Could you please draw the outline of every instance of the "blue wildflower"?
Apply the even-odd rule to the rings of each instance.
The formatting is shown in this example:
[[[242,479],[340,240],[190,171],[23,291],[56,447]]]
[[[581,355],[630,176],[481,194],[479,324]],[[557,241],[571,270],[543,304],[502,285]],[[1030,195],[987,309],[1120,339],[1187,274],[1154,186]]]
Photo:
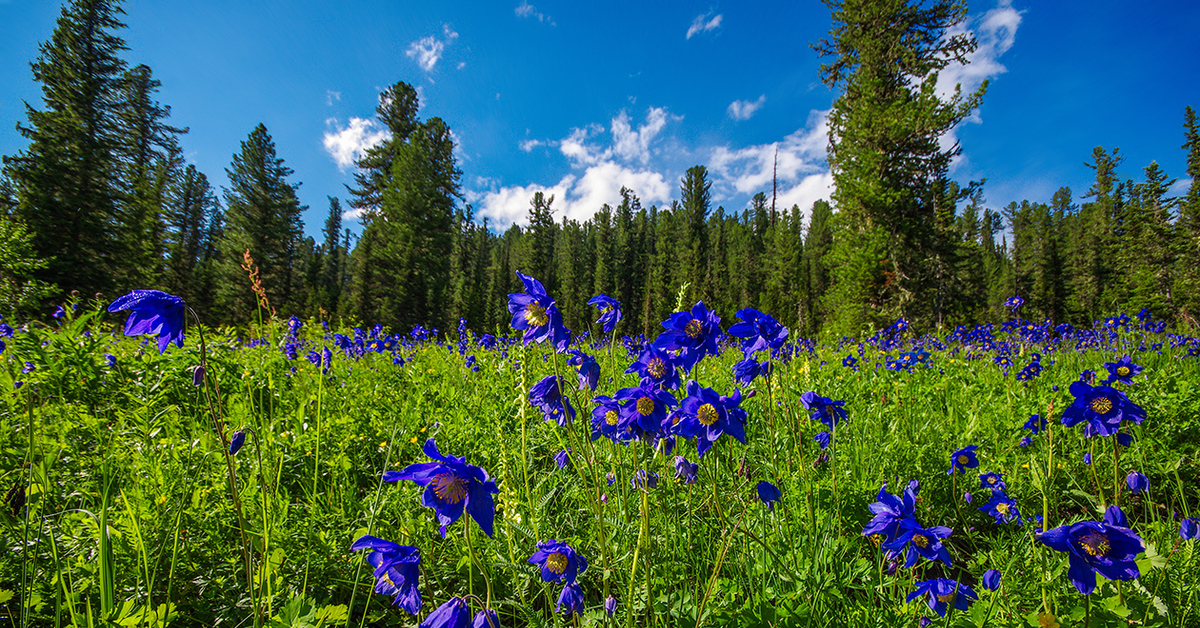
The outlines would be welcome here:
[[[471,619],[469,611],[469,605],[465,598],[454,597],[426,616],[425,620],[420,623],[419,628],[467,628]]]
[[[1103,521],[1085,521],[1061,526],[1036,535],[1037,540],[1048,547],[1068,554],[1069,562],[1068,577],[1081,594],[1090,595],[1096,587],[1096,572],[1110,580],[1129,580],[1139,577],[1140,572],[1135,560],[1145,547],[1142,539],[1126,526],[1126,519],[1123,512],[1115,505],[1108,508]]]
[[[175,342],[179,348],[183,346],[186,307],[183,299],[157,290],[135,290],[111,302],[107,309],[110,312],[132,310],[125,324],[124,335],[131,336],[151,334],[158,336],[158,347],[161,354],[171,342]]]
[[[558,613],[563,612],[564,606],[567,612],[582,616],[584,609],[584,596],[581,586],[574,582],[567,582],[564,586],[557,601],[555,612]]]
[[[825,450],[831,443],[831,437],[829,432],[824,431],[819,433],[814,437],[814,441],[818,443],[821,450]]]
[[[713,389],[702,387],[692,379],[687,382],[687,397],[683,400],[677,413],[680,417],[676,430],[682,436],[697,439],[698,455],[702,457],[722,434],[728,434],[745,445],[745,434],[742,422],[731,417],[721,396]]]
[[[374,568],[374,576],[377,580],[375,592],[384,595],[395,595],[394,603],[413,615],[417,614],[422,606],[422,600],[418,587],[420,563],[420,552],[416,547],[404,546],[369,535],[363,535],[353,542],[351,550],[370,549],[367,560]]]
[[[1184,518],[1180,524],[1180,535],[1183,540],[1192,540],[1200,537],[1200,523],[1194,518]]]
[[[1019,525],[1023,522],[1016,502],[1001,490],[992,490],[992,499],[986,504],[980,507],[979,510],[991,515],[997,524],[1008,523],[1014,521]]]
[[[229,451],[228,449],[230,455],[236,455],[244,444],[246,437],[246,433],[242,430],[238,430],[233,433],[230,440]]]
[[[598,383],[601,371],[600,365],[594,357],[576,349],[572,349],[567,352],[572,356],[568,360],[568,364],[576,367],[576,371],[578,376],[578,390],[583,390],[585,387],[594,391]]]
[[[891,542],[898,538],[904,529],[917,525],[915,518],[915,508],[917,489],[910,485],[900,497],[888,493],[884,484],[879,491],[876,502],[869,505],[869,510],[875,515],[860,533],[864,536],[871,537],[875,535],[880,535],[884,543]]]
[[[568,424],[575,418],[575,411],[567,395],[563,394],[562,387],[557,376],[552,375],[544,378],[530,388],[528,399],[531,404],[541,410],[546,421],[555,420],[561,427]]]
[[[586,570],[588,565],[587,560],[567,544],[554,539],[538,543],[536,552],[528,559],[529,564],[541,565],[541,577],[544,582],[574,583],[578,575]]]
[[[976,454],[977,445],[971,445],[954,452],[951,456],[951,464],[950,468],[947,472],[948,475],[953,474],[955,470],[961,470],[965,474],[967,468],[976,468],[979,463]]]
[[[1001,575],[999,571],[995,569],[988,569],[984,574],[981,581],[983,588],[990,591],[995,591],[1000,587]]]
[[[438,462],[412,464],[402,470],[384,472],[383,481],[411,481],[426,488],[422,498],[422,505],[435,509],[436,515],[441,524],[440,531],[444,539],[447,526],[460,518],[465,509],[489,537],[493,536],[494,504],[492,495],[498,493],[499,489],[482,468],[466,463],[466,457],[444,456],[439,452],[434,439],[429,438],[423,446],[424,454]]]
[[[893,541],[881,545],[885,549],[898,553],[904,549],[906,557],[905,568],[913,567],[918,561],[922,557],[930,561],[941,561],[948,567],[952,566],[951,560],[948,550],[944,545],[941,540],[950,536],[953,532],[950,528],[942,526],[934,526],[930,528],[924,528],[914,519],[909,519],[907,527],[902,527],[900,533]]]
[[[1114,382],[1120,382],[1127,385],[1131,385],[1134,383],[1132,378],[1143,371],[1142,367],[1133,363],[1130,356],[1126,355],[1116,362],[1108,362],[1103,365],[1109,372],[1109,378],[1103,382],[1106,384],[1110,384]]]
[[[708,310],[703,302],[698,302],[688,311],[675,313],[661,323],[665,330],[655,339],[654,344],[661,349],[671,351],[680,350],[682,368],[689,373],[698,361],[706,356],[719,356],[718,342],[722,336],[720,325],[720,318],[715,311]]]
[[[728,331],[729,335],[743,339],[742,348],[745,357],[749,357],[760,351],[770,349],[778,349],[785,343],[788,336],[788,330],[776,321],[773,317],[753,308],[740,309],[736,314],[740,321],[731,326]]]
[[[955,609],[964,611],[968,609],[971,602],[977,600],[978,596],[971,588],[966,585],[951,579],[938,578],[917,583],[915,590],[907,595],[906,602],[911,602],[922,596],[926,596],[928,606],[942,617],[946,615],[948,608],[952,605]]]
[[[1132,471],[1127,475],[1126,484],[1131,493],[1135,494],[1149,490],[1149,480],[1145,475],[1137,471]]]
[[[839,421],[846,419],[847,415],[844,406],[845,400],[834,401],[829,398],[822,397],[811,391],[801,395],[801,401],[805,408],[813,411],[809,418],[821,422],[834,429]]]
[[[775,503],[781,499],[782,495],[781,491],[773,484],[765,480],[759,482],[756,488],[759,499],[767,506],[769,510],[773,511]]]
[[[1007,488],[1002,474],[995,472],[988,472],[979,476],[980,480],[980,487],[996,490],[1006,490]]]
[[[676,472],[674,477],[685,485],[694,484],[697,480],[699,463],[691,463],[683,456],[676,456],[674,461]]]
[[[1084,434],[1088,437],[1095,436],[1111,436],[1117,433],[1123,420],[1129,420],[1139,425],[1146,417],[1145,411],[1139,406],[1133,403],[1119,390],[1103,385],[1093,387],[1081,381],[1071,383],[1070,391],[1075,398],[1071,406],[1064,410],[1061,420],[1064,426],[1071,427],[1081,422],[1085,422]]]
[[[595,306],[599,310],[600,316],[596,323],[601,325],[604,333],[612,333],[616,325],[622,318],[622,313],[619,301],[602,293],[590,299],[587,304]]]
[[[647,378],[664,389],[674,390],[680,386],[681,382],[678,372],[676,357],[670,353],[653,345],[647,344],[637,361],[633,362],[624,373],[635,373],[641,378]]]

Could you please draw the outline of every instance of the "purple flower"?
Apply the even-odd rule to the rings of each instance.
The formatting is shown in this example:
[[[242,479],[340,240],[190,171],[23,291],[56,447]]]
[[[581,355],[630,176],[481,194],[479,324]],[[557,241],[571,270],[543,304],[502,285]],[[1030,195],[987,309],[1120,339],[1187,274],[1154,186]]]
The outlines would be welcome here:
[[[571,349],[568,353],[572,356],[568,359],[568,364],[576,367],[576,371],[578,376],[578,386],[577,390],[584,390],[585,387],[592,391],[596,390],[601,372],[600,366],[593,356],[587,354],[575,349]]]
[[[529,403],[541,410],[546,421],[555,420],[561,427],[568,424],[575,418],[575,411],[571,404],[569,399],[562,391],[562,387],[557,376],[552,375],[544,378],[530,388],[528,395]]]
[[[1005,301],[1004,305],[1015,311],[1023,305],[1024,301],[1022,297],[1014,295]]]
[[[682,436],[697,439],[698,456],[703,457],[710,448],[722,434],[729,434],[740,442],[745,443],[744,423],[730,413],[727,402],[729,398],[723,397],[710,388],[702,387],[692,379],[687,382],[687,397],[683,400],[677,413],[680,417],[676,430]]]
[[[626,369],[625,373],[635,373],[641,378],[648,379],[662,388],[672,390],[677,389],[681,384],[676,357],[667,351],[648,344],[644,349],[639,358]]]
[[[979,510],[987,513],[992,516],[996,524],[1013,522],[1014,521],[1020,526],[1022,522],[1021,516],[1016,502],[1005,494],[1002,490],[992,490],[992,499],[986,504],[980,507]]]
[[[770,511],[773,511],[775,503],[781,499],[782,495],[781,491],[773,484],[765,480],[759,482],[756,488],[759,499],[766,505]]]
[[[614,441],[630,438],[631,434],[628,429],[620,425],[620,409],[618,401],[609,396],[601,395],[591,400],[597,405],[592,411],[592,440],[597,439],[602,435]]]
[[[829,432],[822,431],[815,436],[814,439],[818,444],[822,451],[826,449],[830,445],[831,439]]]
[[[860,533],[864,536],[881,535],[884,543],[891,542],[898,538],[905,528],[916,525],[915,516],[916,490],[910,486],[905,490],[901,497],[894,496],[886,491],[886,483],[879,490],[876,502],[870,504],[869,509],[875,515]]]
[[[499,620],[495,611],[490,609],[485,609],[476,614],[471,624],[471,628],[500,628]]]
[[[719,356],[718,342],[723,335],[720,326],[720,317],[713,311],[708,310],[703,302],[697,302],[690,311],[673,313],[666,321],[661,323],[665,330],[653,341],[656,347],[670,351],[681,350],[681,365],[685,372],[690,373],[692,369],[704,356]]]
[[[982,585],[986,590],[993,591],[997,590],[1000,587],[1001,575],[999,571],[995,569],[988,569],[984,574],[982,578]]]
[[[1140,493],[1149,489],[1149,480],[1145,475],[1137,471],[1132,471],[1127,475],[1126,484],[1132,494]]]
[[[1055,528],[1036,535],[1038,541],[1054,550],[1067,553],[1069,560],[1068,578],[1083,595],[1090,595],[1096,587],[1095,573],[1099,573],[1109,580],[1129,580],[1139,577],[1140,573],[1135,561],[1144,548],[1143,540],[1125,525],[1126,519],[1123,512],[1116,506],[1109,506],[1103,521],[1084,521]]]
[[[587,569],[588,561],[567,544],[554,539],[550,540],[538,543],[536,552],[528,559],[529,564],[541,565],[541,576],[544,582],[574,583],[578,575]]]
[[[1094,387],[1080,381],[1071,384],[1070,391],[1075,398],[1073,404],[1062,413],[1062,422],[1064,426],[1071,427],[1081,422],[1085,422],[1084,435],[1088,437],[1095,436],[1111,436],[1117,433],[1123,420],[1129,420],[1139,425],[1146,417],[1145,411],[1139,406],[1131,402],[1123,392],[1104,385]]]
[[[1181,521],[1180,528],[1180,535],[1183,540],[1192,540],[1200,537],[1200,526],[1196,518],[1185,518]]]
[[[691,463],[683,456],[675,456],[675,466],[676,472],[674,477],[686,485],[695,483],[697,481],[698,467],[698,463]]]
[[[973,499],[972,495],[969,491],[965,491],[963,495],[963,499],[967,504],[972,503]]]
[[[584,610],[584,598],[581,586],[574,582],[568,582],[564,586],[557,601],[555,612],[562,612],[565,606],[567,613],[572,613],[580,616]]]
[[[465,598],[454,597],[426,616],[425,620],[419,624],[419,628],[468,628],[470,620],[469,606]]]
[[[1092,456],[1090,452],[1085,452],[1083,456],[1083,461],[1085,465],[1091,465],[1092,463]]]
[[[669,392],[659,389],[649,380],[643,379],[639,386],[619,389],[614,398],[621,403],[619,428],[627,430],[637,429],[644,433],[654,433],[662,429],[667,417],[667,410],[676,406],[678,402]]]
[[[968,586],[951,579],[939,578],[917,583],[916,589],[907,596],[906,601],[911,602],[922,596],[927,596],[927,603],[930,609],[938,613],[940,617],[945,617],[948,607],[951,605],[958,610],[968,610],[970,602],[978,599],[977,594]]]
[[[554,300],[549,297],[542,284],[538,280],[517,271],[517,275],[526,288],[526,292],[509,294],[508,310],[513,315],[509,325],[515,329],[524,331],[523,340],[525,345],[535,342],[540,343],[549,339],[558,352],[565,351],[571,340],[571,334],[562,324],[561,315]]]
[[[605,601],[604,607],[607,616],[611,617],[615,612],[617,605],[617,601],[614,597],[610,595]]]
[[[1002,474],[994,472],[989,472],[979,476],[980,480],[980,487],[996,490],[1006,490],[1007,488]]]
[[[781,348],[788,337],[788,330],[780,324],[771,316],[752,308],[740,309],[736,314],[740,321],[731,326],[728,332],[731,336],[743,338],[742,349],[745,357],[749,357],[762,350]]]
[[[773,368],[770,361],[765,361],[760,363],[753,357],[748,357],[736,363],[733,367],[733,372],[735,381],[744,386],[748,386],[759,376],[769,376]]]
[[[570,450],[561,450],[552,456],[559,469],[567,468],[569,461],[569,456]]]
[[[600,316],[596,323],[601,325],[604,333],[612,333],[616,325],[622,318],[622,314],[619,301],[603,294],[601,294],[589,299],[588,304],[596,307],[600,311]]]
[[[1026,436],[1018,443],[1022,448],[1026,448],[1032,443],[1032,439],[1028,436]]]
[[[899,552],[905,549],[906,558],[905,569],[914,566],[921,556],[930,561],[941,561],[948,567],[952,566],[951,560],[948,550],[940,540],[952,535],[952,529],[942,526],[936,526],[929,528],[924,528],[913,519],[908,519],[907,525],[893,541],[882,544],[883,548],[893,552]]]
[[[351,550],[370,549],[367,560],[374,568],[374,576],[377,580],[375,591],[383,595],[395,595],[394,603],[399,605],[410,614],[416,615],[422,606],[422,600],[418,587],[420,563],[420,552],[417,548],[398,544],[368,535],[362,535],[351,546]]]
[[[810,419],[820,421],[827,425],[830,429],[834,429],[839,421],[846,419],[847,414],[844,408],[845,400],[834,401],[829,398],[822,397],[814,392],[807,392],[801,395],[801,401],[805,408],[812,411]]]
[[[246,437],[246,433],[242,430],[238,430],[233,433],[230,440],[229,449],[229,455],[236,455],[244,444]]]
[[[186,305],[183,299],[157,290],[135,290],[111,302],[107,309],[109,313],[127,310],[132,310],[126,321],[124,332],[126,336],[152,334],[157,336],[159,350],[161,354],[172,341],[179,347],[183,346]]]
[[[492,538],[495,506],[492,495],[499,492],[497,485],[482,468],[466,463],[466,457],[444,456],[439,452],[434,439],[429,438],[423,446],[424,454],[438,462],[412,464],[399,471],[384,472],[383,481],[412,481],[426,488],[422,498],[422,505],[435,509],[436,515],[441,524],[440,531],[444,539],[447,526],[457,520],[466,510],[488,536]]]
[[[1034,435],[1039,434],[1041,429],[1045,428],[1048,423],[1046,419],[1042,418],[1037,414],[1033,414],[1022,427],[1030,431]]]
[[[976,468],[979,463],[976,453],[977,445],[969,445],[953,453],[950,458],[951,462],[950,468],[947,472],[948,475],[953,474],[955,470],[960,470],[965,474],[967,468]]]
[[[1133,363],[1130,356],[1126,355],[1116,362],[1105,363],[1104,366],[1109,372],[1109,377],[1104,383],[1109,384],[1115,382],[1120,382],[1127,385],[1131,385],[1134,383],[1132,378],[1143,371],[1142,367]]]

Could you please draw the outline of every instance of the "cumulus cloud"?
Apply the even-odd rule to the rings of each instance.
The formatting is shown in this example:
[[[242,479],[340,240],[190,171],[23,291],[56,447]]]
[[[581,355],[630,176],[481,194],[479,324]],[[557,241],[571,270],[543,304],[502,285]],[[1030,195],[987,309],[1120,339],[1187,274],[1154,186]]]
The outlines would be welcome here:
[[[326,151],[333,159],[339,168],[344,171],[352,166],[365,150],[388,139],[391,134],[373,118],[351,117],[344,128],[335,117],[326,120],[327,131],[324,133],[323,144]]]
[[[1193,181],[1189,178],[1182,178],[1175,181],[1168,190],[1167,195],[1170,197],[1181,197],[1186,195],[1191,188]]]
[[[646,121],[635,130],[631,127],[628,115],[623,109],[619,115],[612,120],[611,131],[613,138],[613,151],[617,156],[630,161],[639,161],[643,164],[649,163],[650,155],[649,145],[665,126],[668,120],[668,116],[665,108],[650,108],[646,116]]]
[[[547,144],[543,140],[533,139],[527,139],[521,141],[519,144],[520,149],[524,152],[531,152],[536,148]]]
[[[697,16],[694,20],[687,31],[685,39],[690,39],[695,35],[704,32],[712,31],[720,26],[723,18],[723,14],[718,14],[710,18],[711,12]]]
[[[442,56],[446,46],[458,37],[458,33],[450,29],[448,25],[443,25],[443,38],[439,39],[433,35],[423,37],[411,43],[406,52],[407,56],[415,60],[421,68],[427,72],[431,72]]]
[[[765,102],[765,94],[754,101],[738,100],[731,103],[727,110],[728,114],[732,119],[740,121],[749,119],[762,107]]]
[[[515,13],[518,17],[535,19],[541,23],[547,23],[552,26],[557,26],[552,18],[537,10],[533,5],[526,1],[524,1],[514,9]]]

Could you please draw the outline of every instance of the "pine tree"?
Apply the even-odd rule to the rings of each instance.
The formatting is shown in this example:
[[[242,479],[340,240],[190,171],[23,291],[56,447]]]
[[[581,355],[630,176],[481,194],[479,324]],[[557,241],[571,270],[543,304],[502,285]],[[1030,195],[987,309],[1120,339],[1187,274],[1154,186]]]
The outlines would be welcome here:
[[[681,181],[679,209],[671,211],[678,218],[679,238],[677,245],[677,257],[680,270],[677,280],[680,288],[684,282],[690,284],[688,300],[693,301],[708,299],[708,287],[705,283],[707,273],[708,255],[708,237],[706,225],[711,202],[711,183],[707,176],[707,170],[702,164],[688,169]],[[673,301],[667,308],[674,307]]]
[[[212,295],[205,289],[206,283],[207,262],[211,255],[207,252],[212,248],[209,240],[213,223],[219,221],[217,200],[205,175],[197,170],[194,165],[188,165],[179,175],[172,185],[165,220],[165,233],[166,265],[164,282],[171,293],[182,297],[198,312],[212,303]]]
[[[1200,130],[1194,109],[1189,105],[1185,110],[1184,122],[1185,140],[1182,146],[1186,154],[1186,171],[1191,180],[1189,190],[1179,204],[1179,216],[1175,226],[1174,244],[1178,270],[1175,276],[1173,293],[1179,308],[1180,318],[1194,329],[1200,328],[1200,324],[1197,320],[1200,315]]]
[[[342,233],[342,210],[339,198],[329,197],[329,213],[322,231],[324,238],[321,248],[320,295],[317,306],[329,315],[338,312],[345,283],[346,250],[341,241]]]
[[[123,12],[115,0],[76,0],[63,7],[50,40],[40,45],[38,58],[31,65],[34,78],[42,87],[43,111],[26,105],[28,124],[18,124],[19,132],[30,141],[24,152],[3,161],[17,193],[17,214],[28,229],[33,256],[49,261],[45,267],[34,271],[36,277],[65,291],[78,290],[83,293],[108,292],[117,288],[114,278],[124,262],[120,245],[120,168],[117,159],[122,147],[119,119],[126,64],[119,55],[126,48],[124,40],[112,33],[124,27],[118,18]]]
[[[260,123],[241,144],[241,151],[233,155],[231,166],[226,171],[231,187],[225,191],[225,223],[222,238],[218,246],[220,254],[217,301],[231,322],[244,323],[251,320],[257,308],[255,295],[243,264],[244,254],[248,252],[258,270],[258,276],[271,307],[284,316],[297,312],[304,305],[298,294],[300,283],[298,262],[301,253],[302,235],[301,213],[307,208],[299,204],[297,186],[286,181],[292,172],[277,155],[274,142],[265,126]]]
[[[941,148],[940,139],[979,105],[987,83],[968,96],[957,91],[945,101],[935,91],[939,71],[952,63],[966,63],[977,42],[968,30],[953,31],[966,17],[966,2],[955,0],[915,3],[905,0],[825,0],[835,22],[830,36],[813,47],[829,60],[821,66],[821,78],[828,86],[844,88],[829,114],[830,137],[829,160],[837,191],[833,199],[840,209],[834,221],[834,287],[825,299],[841,331],[858,334],[868,323],[882,323],[896,316],[925,311],[933,290],[927,260],[936,223],[929,190],[934,182],[945,174],[959,147]]]

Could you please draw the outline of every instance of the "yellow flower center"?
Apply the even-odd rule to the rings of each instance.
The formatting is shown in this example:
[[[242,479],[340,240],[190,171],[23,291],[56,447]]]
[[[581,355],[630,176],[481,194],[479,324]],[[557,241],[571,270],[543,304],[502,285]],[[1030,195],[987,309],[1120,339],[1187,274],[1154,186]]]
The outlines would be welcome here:
[[[643,416],[649,416],[655,409],[655,404],[652,398],[646,397],[642,397],[637,400],[636,407],[638,412]]]
[[[666,374],[666,366],[660,358],[652,358],[647,365],[647,370],[653,379],[662,379]]]
[[[695,339],[700,337],[702,333],[702,325],[698,320],[693,319],[687,323],[685,327],[685,332],[690,338]]]
[[[923,535],[915,535],[912,539],[912,543],[923,549],[927,548],[929,545],[929,541],[927,537]]]
[[[528,323],[536,327],[544,326],[548,321],[548,317],[544,308],[536,302],[531,302],[525,306],[525,318]]]
[[[885,537],[881,534],[875,533],[877,534],[872,534],[867,537],[877,548],[881,544]]]
[[[1110,550],[1110,543],[1105,535],[1096,532],[1092,532],[1078,540],[1081,546],[1089,555],[1097,557],[1102,557]]]
[[[1117,375],[1123,377],[1128,376],[1130,372],[1129,368],[1125,366],[1121,366],[1117,368]]]
[[[548,557],[546,561],[547,568],[554,574],[559,575],[563,573],[567,566],[568,562],[567,558],[564,553],[556,552]]]
[[[987,480],[989,484],[995,484],[997,480],[994,476],[988,476]]]
[[[1039,613],[1038,620],[1040,628],[1060,628],[1060,624],[1056,620],[1055,616],[1051,613]]]
[[[948,594],[939,594],[935,596],[941,602],[947,604],[953,604],[957,596],[957,592],[952,592]]]
[[[1106,414],[1113,409],[1113,403],[1107,396],[1101,396],[1092,400],[1090,406],[1093,411],[1099,414]]]
[[[613,410],[608,410],[605,415],[605,421],[607,425],[612,426],[618,425],[619,417],[617,411]]]
[[[1006,502],[1002,502],[996,505],[996,511],[1003,515],[1007,515],[1009,510],[1009,506]]]
[[[466,481],[458,477],[453,472],[445,471],[434,476],[431,480],[430,484],[438,498],[451,504],[457,504],[463,501],[466,496]]]
[[[704,404],[697,410],[697,416],[700,423],[706,426],[710,426],[718,420],[719,416],[717,411],[712,404]]]
[[[970,462],[970,458],[964,454],[960,454],[957,458],[957,462],[961,465],[965,465]]]

